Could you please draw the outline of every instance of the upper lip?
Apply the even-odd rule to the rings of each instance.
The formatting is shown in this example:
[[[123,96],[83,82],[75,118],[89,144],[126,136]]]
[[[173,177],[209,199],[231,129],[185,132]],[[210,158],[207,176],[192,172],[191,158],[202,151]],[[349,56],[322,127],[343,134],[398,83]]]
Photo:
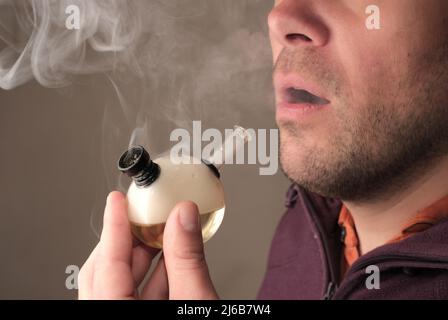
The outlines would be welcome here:
[[[320,88],[311,83],[305,81],[303,78],[296,74],[291,73],[289,74],[276,74],[274,77],[274,84],[276,92],[279,102],[284,102],[293,104],[298,103],[305,103],[317,105],[325,105],[330,103],[330,99],[329,101],[322,92]]]

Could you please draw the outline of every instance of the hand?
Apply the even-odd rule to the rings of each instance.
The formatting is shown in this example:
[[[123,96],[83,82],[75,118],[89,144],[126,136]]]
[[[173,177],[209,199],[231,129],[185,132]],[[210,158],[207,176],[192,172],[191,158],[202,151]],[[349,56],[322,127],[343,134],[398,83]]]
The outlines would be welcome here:
[[[192,202],[181,202],[172,210],[166,223],[163,241],[164,245],[163,253],[149,279],[139,294],[137,289],[143,280],[154,258],[159,250],[146,246],[133,237],[127,215],[126,197],[120,192],[113,192],[108,195],[105,211],[102,234],[99,242],[81,269],[78,278],[79,298],[83,299],[219,299],[210,278],[204,255],[201,228],[199,222],[198,207]]]

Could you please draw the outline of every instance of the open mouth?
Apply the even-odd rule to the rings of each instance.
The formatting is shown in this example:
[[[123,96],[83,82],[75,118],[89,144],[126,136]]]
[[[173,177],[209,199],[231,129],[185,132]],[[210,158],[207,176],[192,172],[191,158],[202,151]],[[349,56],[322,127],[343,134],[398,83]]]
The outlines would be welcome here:
[[[285,98],[286,102],[293,104],[299,104],[322,105],[326,105],[330,103],[330,101],[324,98],[319,97],[305,90],[301,89],[297,89],[293,87],[290,87],[285,90]]]

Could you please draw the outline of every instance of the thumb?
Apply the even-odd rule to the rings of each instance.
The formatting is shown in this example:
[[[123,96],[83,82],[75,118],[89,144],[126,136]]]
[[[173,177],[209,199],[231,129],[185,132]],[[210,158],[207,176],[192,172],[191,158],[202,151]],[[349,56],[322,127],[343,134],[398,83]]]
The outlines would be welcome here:
[[[197,205],[192,202],[186,201],[178,203],[171,213],[167,221],[164,232],[163,243],[163,248],[168,279],[170,299],[178,300],[179,299],[191,300],[200,299],[217,299],[218,297],[211,281],[207,265],[205,259],[200,220],[198,209]]]

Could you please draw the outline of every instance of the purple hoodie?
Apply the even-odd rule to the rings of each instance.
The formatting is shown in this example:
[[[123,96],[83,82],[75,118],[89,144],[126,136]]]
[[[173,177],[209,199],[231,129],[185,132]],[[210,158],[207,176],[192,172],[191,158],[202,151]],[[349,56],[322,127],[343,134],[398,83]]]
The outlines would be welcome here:
[[[257,299],[448,299],[448,219],[444,219],[436,225],[427,230],[411,236],[399,242],[382,246],[362,256],[350,267],[342,281],[340,281],[340,272],[342,248],[341,230],[338,224],[341,201],[322,197],[307,191],[293,183],[288,191],[286,199],[287,210],[279,223],[271,246],[266,274]],[[367,289],[366,281],[371,274],[365,269],[373,264],[380,269],[380,289]]]

